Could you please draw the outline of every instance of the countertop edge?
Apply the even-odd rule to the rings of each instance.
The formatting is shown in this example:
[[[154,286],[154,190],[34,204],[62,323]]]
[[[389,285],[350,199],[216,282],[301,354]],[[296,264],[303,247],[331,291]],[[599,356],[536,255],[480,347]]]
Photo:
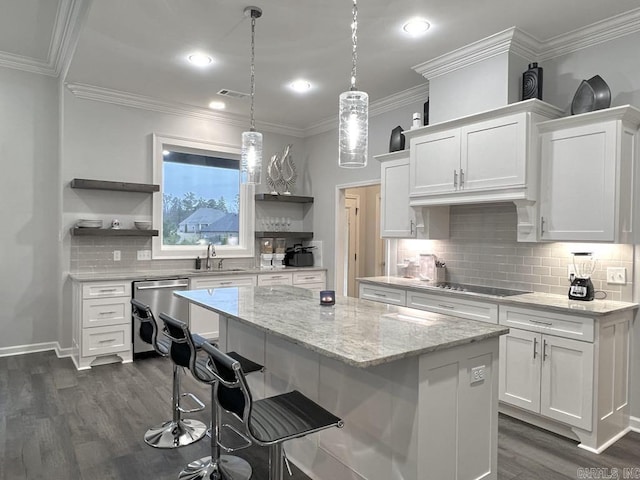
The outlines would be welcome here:
[[[564,296],[539,292],[535,292],[508,297],[501,297],[493,295],[446,290],[426,285],[422,286],[397,283],[384,279],[400,279],[400,277],[362,277],[357,279],[358,282],[368,284],[434,294],[471,300],[489,301],[501,305],[507,305],[555,311],[561,313],[590,317],[599,317],[639,309],[639,303],[607,300],[595,300],[591,302],[585,302],[575,301],[569,306],[555,305],[543,302],[542,299],[562,301],[566,300]],[[607,302],[610,306],[604,311],[590,310],[585,308],[594,302]]]

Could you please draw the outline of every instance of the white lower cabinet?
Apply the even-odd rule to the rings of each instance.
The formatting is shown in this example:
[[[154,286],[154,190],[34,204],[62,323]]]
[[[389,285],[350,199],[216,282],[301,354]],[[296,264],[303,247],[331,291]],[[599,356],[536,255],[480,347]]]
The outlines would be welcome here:
[[[402,289],[386,287],[364,283],[359,283],[359,298],[362,299],[401,306],[406,306],[406,291]]]
[[[309,272],[303,271],[293,272],[293,285],[299,287],[315,291],[326,290],[326,271],[313,271]]]
[[[189,319],[190,329],[192,333],[197,333],[207,339],[213,340],[217,340],[219,336],[219,319],[217,314],[194,304],[190,304],[189,309]],[[219,275],[217,276],[209,276],[195,277],[190,279],[190,289],[210,289],[223,287],[242,286],[254,286],[257,284],[256,275]]]
[[[131,281],[109,281],[101,282],[73,283],[73,336],[72,357],[77,369],[86,369],[97,365],[122,361],[127,362],[132,361],[131,293]]]
[[[562,434],[571,433],[581,441],[580,447],[599,453],[628,430],[629,330],[634,312],[617,313],[595,318],[501,305],[498,322],[511,327],[509,334],[502,336],[500,342],[499,399],[507,406],[504,412],[545,428],[555,429]]]
[[[409,291],[406,294],[406,306],[412,308],[468,319],[482,321],[489,323],[498,323],[498,305],[493,302],[487,302],[450,297],[443,295]]]
[[[283,285],[293,285],[293,278],[292,273],[267,273],[265,274],[259,274],[257,278],[257,285],[260,286]]]

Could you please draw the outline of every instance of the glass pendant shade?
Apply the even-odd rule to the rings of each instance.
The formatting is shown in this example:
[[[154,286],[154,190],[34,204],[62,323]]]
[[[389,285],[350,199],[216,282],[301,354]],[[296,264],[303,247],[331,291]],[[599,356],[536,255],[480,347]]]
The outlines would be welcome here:
[[[241,165],[242,183],[253,184],[257,184],[261,183],[262,162],[263,136],[260,132],[252,131],[242,132]]]
[[[341,94],[339,98],[339,166],[345,168],[357,168],[366,167],[368,154],[368,94],[364,92],[355,90],[349,90]]]

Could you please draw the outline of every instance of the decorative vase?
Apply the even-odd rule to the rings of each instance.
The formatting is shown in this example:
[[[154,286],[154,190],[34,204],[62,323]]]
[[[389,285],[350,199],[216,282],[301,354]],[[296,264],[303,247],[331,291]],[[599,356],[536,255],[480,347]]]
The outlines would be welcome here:
[[[390,140],[389,149],[389,153],[397,151],[404,150],[405,146],[405,137],[402,133],[403,129],[401,126],[397,126],[392,130]]]
[[[529,64],[529,69],[523,73],[522,80],[522,100],[526,100],[536,98],[542,100],[543,71],[542,67],[538,67],[538,65],[535,61],[534,63]]]

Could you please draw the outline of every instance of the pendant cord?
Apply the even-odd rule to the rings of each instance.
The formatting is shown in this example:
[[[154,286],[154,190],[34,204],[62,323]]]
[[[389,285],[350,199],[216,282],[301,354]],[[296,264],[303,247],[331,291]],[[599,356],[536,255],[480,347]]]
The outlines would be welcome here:
[[[356,85],[357,59],[357,0],[353,0],[353,4],[352,13],[353,18],[351,26],[352,32],[352,64],[351,81],[351,85],[350,90],[357,90]]]
[[[256,20],[254,15],[252,13],[251,18],[251,55],[250,78],[250,95],[251,99],[250,116],[250,131],[255,131],[254,110],[255,82],[255,28]]]

